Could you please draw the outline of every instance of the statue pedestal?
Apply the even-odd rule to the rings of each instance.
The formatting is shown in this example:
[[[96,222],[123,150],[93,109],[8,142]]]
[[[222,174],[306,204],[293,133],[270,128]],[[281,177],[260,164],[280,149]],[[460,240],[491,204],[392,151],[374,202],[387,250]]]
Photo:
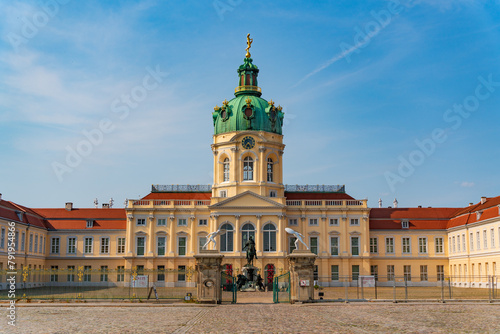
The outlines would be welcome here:
[[[257,281],[257,277],[259,269],[259,268],[247,264],[243,267],[242,272],[243,270],[243,275],[245,276],[247,281],[246,282],[240,289],[240,291],[245,292],[253,292],[258,291]]]
[[[197,276],[197,301],[201,303],[218,303],[221,299],[220,293],[221,289],[221,264],[224,256],[216,250],[202,250],[199,255],[195,255]]]
[[[291,293],[291,302],[303,302],[312,301],[314,298],[314,265],[317,255],[307,250],[295,250],[287,256],[289,262],[291,287],[290,285]]]

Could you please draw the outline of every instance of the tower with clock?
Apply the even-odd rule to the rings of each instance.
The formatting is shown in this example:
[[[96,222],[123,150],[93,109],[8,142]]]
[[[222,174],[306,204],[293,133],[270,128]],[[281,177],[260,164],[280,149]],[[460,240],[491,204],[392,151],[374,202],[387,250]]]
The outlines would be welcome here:
[[[284,114],[280,105],[276,106],[274,101],[261,98],[262,92],[257,83],[259,69],[253,62],[248,51],[244,60],[238,71],[239,81],[234,93],[235,97],[229,101],[224,100],[221,107],[216,106],[212,114],[213,118],[214,130],[212,149],[214,156],[214,182],[212,188],[212,198],[217,199],[234,196],[249,191],[260,196],[271,198],[278,202],[284,202],[284,188],[282,176],[283,166],[282,160],[284,148],[282,130]]]

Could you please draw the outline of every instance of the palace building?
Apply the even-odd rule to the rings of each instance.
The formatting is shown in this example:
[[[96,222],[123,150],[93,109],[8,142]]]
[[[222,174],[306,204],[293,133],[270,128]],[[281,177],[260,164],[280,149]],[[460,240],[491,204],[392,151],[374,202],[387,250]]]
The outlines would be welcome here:
[[[238,71],[238,83],[232,99],[223,101],[221,106],[216,106],[212,114],[214,133],[212,142],[214,183],[210,185],[153,185],[150,193],[143,198],[130,200],[125,208],[74,208],[71,202],[60,208],[29,208],[0,198],[0,273],[8,268],[9,223],[15,222],[15,248],[17,269],[41,270],[70,269],[83,266],[85,271],[97,270],[103,272],[115,271],[116,275],[105,275],[105,283],[124,281],[120,273],[129,270],[184,271],[195,266],[195,257],[206,242],[207,234],[220,228],[227,232],[217,238],[217,248],[224,256],[223,264],[227,273],[236,275],[246,263],[243,247],[251,235],[256,242],[257,259],[253,262],[269,285],[275,275],[288,271],[287,255],[294,250],[294,239],[284,231],[286,226],[300,232],[313,253],[317,254],[315,275],[322,286],[336,286],[345,277],[354,282],[361,275],[375,275],[381,285],[388,284],[398,276],[415,285],[433,285],[451,275],[455,285],[466,287],[486,287],[488,275],[498,275],[497,265],[500,261],[500,197],[482,198],[479,203],[460,208],[368,208],[366,199],[356,199],[347,194],[344,185],[286,185],[283,172],[285,145],[283,141],[283,110],[272,100],[264,100],[258,84],[259,70],[248,53]],[[190,284],[183,275],[167,275],[154,276],[157,286],[185,286]],[[58,283],[71,278],[66,276],[57,278]],[[5,281],[0,280],[0,288],[6,289]]]

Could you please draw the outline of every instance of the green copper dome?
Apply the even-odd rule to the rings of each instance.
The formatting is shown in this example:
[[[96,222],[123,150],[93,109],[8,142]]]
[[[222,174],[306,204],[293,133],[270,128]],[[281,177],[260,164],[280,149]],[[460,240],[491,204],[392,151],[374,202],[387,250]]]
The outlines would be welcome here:
[[[261,90],[257,85],[258,67],[252,63],[252,59],[248,56],[244,59],[244,63],[238,69],[239,81],[239,85],[235,90],[235,98],[229,101],[224,101],[222,107],[216,106],[212,114],[214,125],[214,134],[218,134],[235,131],[244,131],[248,130],[272,132],[282,135],[282,129],[284,114],[281,106],[275,107],[273,101],[267,101],[261,98]]]

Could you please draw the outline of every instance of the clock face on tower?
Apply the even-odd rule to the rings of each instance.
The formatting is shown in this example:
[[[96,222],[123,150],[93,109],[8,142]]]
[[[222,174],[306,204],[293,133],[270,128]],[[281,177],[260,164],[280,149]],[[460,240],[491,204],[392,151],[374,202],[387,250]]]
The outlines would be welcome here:
[[[250,136],[245,136],[242,140],[242,144],[243,148],[248,149],[252,149],[255,145],[255,140]]]

